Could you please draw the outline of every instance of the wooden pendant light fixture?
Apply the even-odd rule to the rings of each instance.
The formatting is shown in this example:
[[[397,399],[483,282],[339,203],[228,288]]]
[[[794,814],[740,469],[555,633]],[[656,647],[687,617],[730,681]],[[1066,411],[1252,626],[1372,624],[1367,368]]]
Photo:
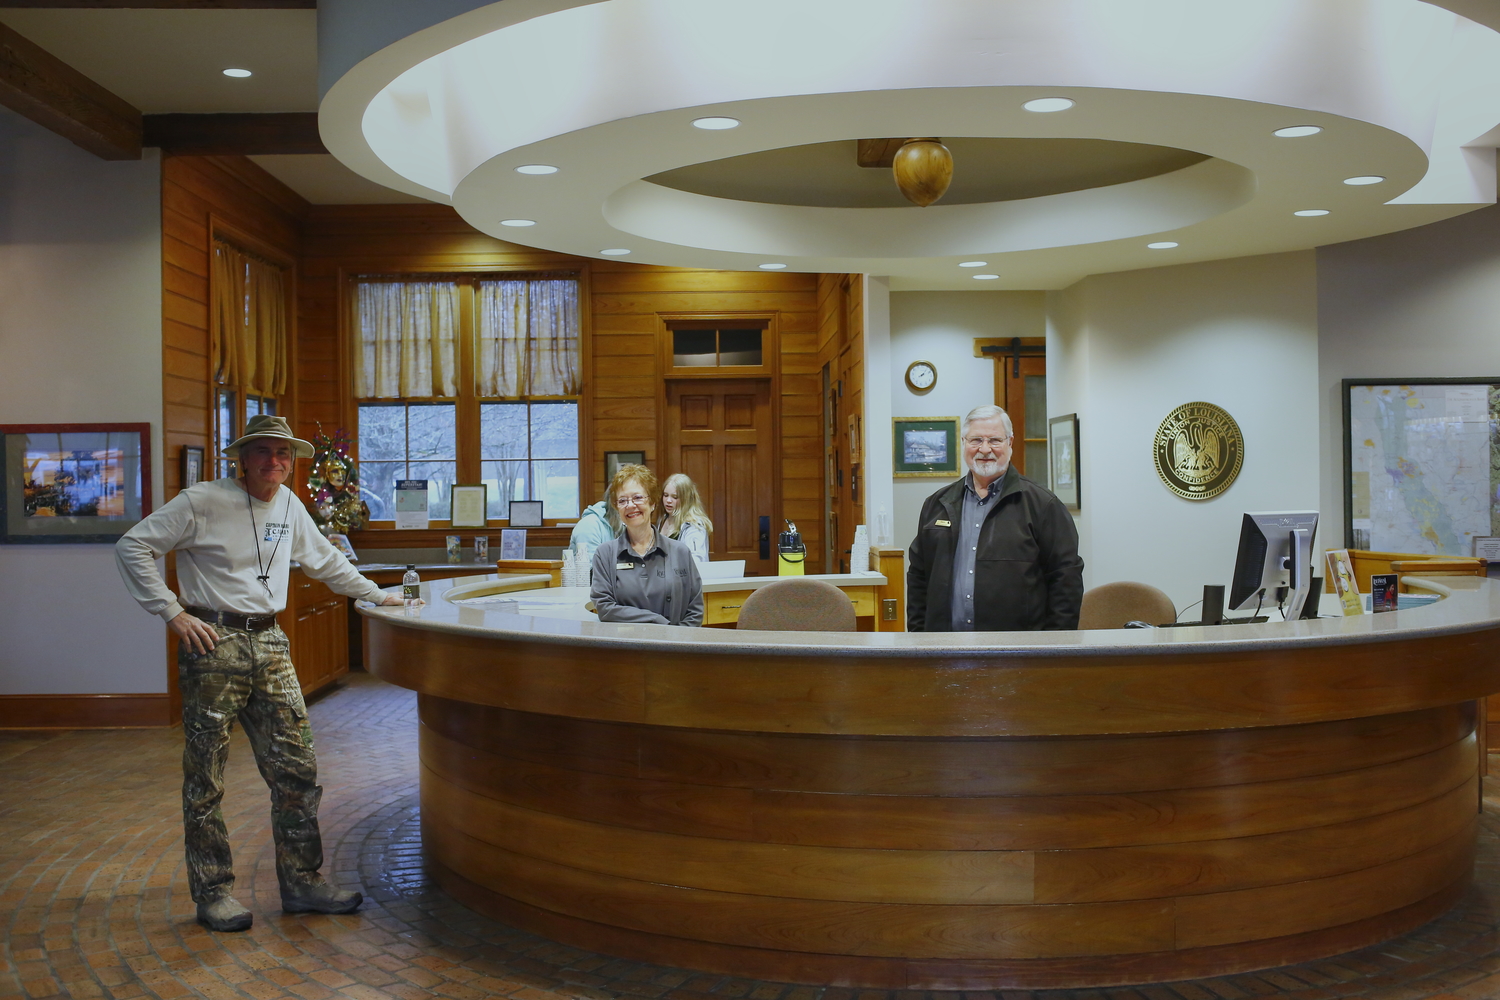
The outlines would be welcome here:
[[[896,152],[892,165],[895,181],[903,196],[920,207],[927,207],[940,199],[949,187],[953,173],[953,158],[947,147],[938,138],[909,138]]]
[[[953,159],[950,151],[937,137],[901,139],[866,139],[858,141],[857,161],[861,167],[891,167],[898,190],[909,200],[920,207],[926,207],[941,199],[951,183],[953,171]]]

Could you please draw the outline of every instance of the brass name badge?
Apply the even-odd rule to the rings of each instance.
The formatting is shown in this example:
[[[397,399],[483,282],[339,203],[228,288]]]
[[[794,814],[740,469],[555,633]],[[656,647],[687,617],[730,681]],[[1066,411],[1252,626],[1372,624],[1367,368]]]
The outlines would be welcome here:
[[[627,570],[635,568],[636,564],[629,562],[617,562],[617,570]]]
[[[1237,422],[1223,409],[1208,402],[1191,402],[1179,406],[1168,414],[1156,431],[1154,443],[1154,462],[1159,475],[1166,486],[1178,496],[1191,500],[1202,500],[1216,497],[1228,489],[1238,476],[1243,461],[1244,439]]]
[[[951,527],[951,522],[947,520],[935,520],[935,526],[942,527]]]

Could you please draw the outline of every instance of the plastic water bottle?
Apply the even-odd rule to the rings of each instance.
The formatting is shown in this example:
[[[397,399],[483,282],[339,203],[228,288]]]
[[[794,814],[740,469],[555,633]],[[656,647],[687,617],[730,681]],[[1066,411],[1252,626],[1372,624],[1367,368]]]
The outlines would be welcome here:
[[[408,564],[402,582],[402,593],[404,605],[409,608],[419,605],[420,585],[420,579],[414,564]]]

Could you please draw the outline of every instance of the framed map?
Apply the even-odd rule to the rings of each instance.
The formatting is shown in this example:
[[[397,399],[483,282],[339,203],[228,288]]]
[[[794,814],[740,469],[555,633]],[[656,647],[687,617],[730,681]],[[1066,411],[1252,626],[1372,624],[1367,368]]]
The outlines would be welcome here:
[[[1467,556],[1473,552],[1474,539],[1500,535],[1500,377],[1393,380],[1346,379],[1342,382],[1344,427],[1345,545],[1350,548],[1390,552]]]

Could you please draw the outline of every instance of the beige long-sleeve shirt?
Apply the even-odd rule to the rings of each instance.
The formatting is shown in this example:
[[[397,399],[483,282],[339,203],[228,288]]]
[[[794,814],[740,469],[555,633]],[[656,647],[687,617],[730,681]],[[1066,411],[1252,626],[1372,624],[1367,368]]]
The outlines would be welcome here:
[[[275,614],[286,607],[290,563],[295,559],[306,573],[346,596],[380,601],[382,589],[362,575],[318,531],[303,503],[284,485],[269,503],[251,497],[236,480],[225,478],[197,484],[184,491],[127,532],[116,545],[117,565],[131,595],[149,612],[169,621],[189,606],[257,615]],[[174,595],[162,578],[155,561],[170,551],[177,551],[177,575],[180,593]],[[264,584],[256,578],[263,573],[268,577]]]

